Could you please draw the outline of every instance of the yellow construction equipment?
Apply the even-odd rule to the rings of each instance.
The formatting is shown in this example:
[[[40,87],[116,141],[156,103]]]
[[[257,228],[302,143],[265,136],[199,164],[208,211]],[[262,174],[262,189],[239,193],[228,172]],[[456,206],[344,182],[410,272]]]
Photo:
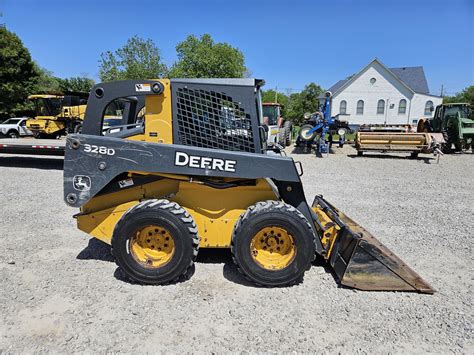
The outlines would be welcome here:
[[[88,93],[72,92],[61,94],[47,94],[29,95],[29,100],[33,101],[35,106],[35,117],[28,120],[26,125],[29,130],[31,130],[36,138],[55,138],[68,133],[80,133],[86,109]]]
[[[234,262],[245,277],[259,285],[272,286],[287,286],[300,282],[316,257],[326,262],[334,271],[342,285],[365,290],[390,290],[434,293],[433,289],[412,270],[365,230],[318,195],[311,206],[307,203],[300,178],[303,169],[292,158],[282,155],[278,145],[267,146],[260,91],[263,81],[252,79],[161,79],[157,80],[134,80],[96,84],[90,93],[82,133],[68,136],[65,151],[64,174],[64,197],[67,205],[81,209],[76,216],[79,229],[111,245],[116,262],[127,277],[140,283],[165,284],[188,276],[200,248],[230,248]],[[111,133],[104,134],[104,112],[109,102],[126,97],[127,103],[121,124]],[[137,100],[145,97],[145,116],[139,119]]]

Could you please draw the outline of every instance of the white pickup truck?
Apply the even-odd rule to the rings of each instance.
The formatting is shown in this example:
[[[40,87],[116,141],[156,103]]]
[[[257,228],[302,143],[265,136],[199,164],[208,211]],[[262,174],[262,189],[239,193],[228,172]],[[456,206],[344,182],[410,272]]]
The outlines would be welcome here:
[[[0,124],[0,137],[17,138],[21,136],[30,136],[34,134],[26,127],[26,121],[29,119],[24,117],[22,118],[12,118],[8,119]]]

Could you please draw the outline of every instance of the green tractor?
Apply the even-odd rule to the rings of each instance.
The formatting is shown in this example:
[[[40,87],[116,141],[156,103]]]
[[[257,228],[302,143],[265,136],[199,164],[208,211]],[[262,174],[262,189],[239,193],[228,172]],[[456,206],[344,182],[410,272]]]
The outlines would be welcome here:
[[[450,153],[463,150],[474,149],[474,119],[472,110],[468,103],[448,103],[437,106],[433,118],[425,119],[421,119],[418,123],[417,132],[423,132],[442,133],[444,141],[441,146],[442,153]]]

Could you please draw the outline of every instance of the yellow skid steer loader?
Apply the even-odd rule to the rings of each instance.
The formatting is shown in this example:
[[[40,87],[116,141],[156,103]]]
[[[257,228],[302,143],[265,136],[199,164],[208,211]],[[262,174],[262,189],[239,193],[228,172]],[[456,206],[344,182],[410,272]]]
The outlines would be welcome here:
[[[245,277],[257,284],[267,286],[287,286],[300,282],[316,257],[326,261],[332,268],[342,285],[363,290],[391,290],[430,293],[435,292],[424,280],[382,245],[369,233],[318,195],[311,206],[306,202],[300,177],[302,170],[292,159],[281,155],[277,147],[267,148],[260,93],[263,81],[252,79],[161,79],[103,83],[96,85],[90,93],[82,133],[68,136],[64,164],[64,197],[67,204],[81,209],[76,216],[79,229],[111,245],[116,262],[129,278],[142,283],[164,284],[176,281],[188,274],[200,248],[230,248],[235,263]],[[129,104],[118,130],[104,136],[103,129],[105,108],[111,101],[126,97]],[[137,122],[133,103],[145,97],[145,116]]]

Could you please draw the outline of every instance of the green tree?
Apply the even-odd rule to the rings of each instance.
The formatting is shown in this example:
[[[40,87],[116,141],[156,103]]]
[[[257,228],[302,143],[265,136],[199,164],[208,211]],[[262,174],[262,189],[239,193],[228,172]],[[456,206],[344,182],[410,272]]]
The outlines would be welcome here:
[[[285,106],[287,105],[289,101],[288,96],[283,93],[275,91],[274,89],[271,89],[267,90],[262,90],[262,102],[276,102],[281,104]]]
[[[89,92],[92,87],[93,87],[95,83],[92,79],[85,77],[73,77],[69,78],[63,79],[58,79],[59,81],[59,86],[61,91],[72,91],[85,92]]]
[[[319,110],[319,97],[324,91],[320,86],[314,83],[310,83],[299,93],[294,93],[289,96],[289,104],[286,111],[287,118],[291,119],[294,124],[300,124],[303,122],[305,113],[311,113],[315,112]]]
[[[32,93],[36,94],[52,92],[58,92],[61,90],[60,83],[60,79],[54,76],[52,72],[46,69],[40,67],[35,64],[37,67],[38,77],[35,83]]]
[[[113,52],[107,51],[102,53],[99,62],[99,76],[102,81],[107,81],[131,79],[150,79],[163,77],[167,71],[167,67],[162,61],[159,49],[151,39],[145,40],[137,36],[133,36],[127,40],[127,44]]]
[[[245,61],[243,53],[238,49],[226,43],[215,43],[209,34],[204,34],[199,38],[193,35],[188,36],[185,40],[179,43],[176,47],[178,61],[176,61],[167,75],[172,78],[180,77],[185,78],[240,78],[250,74],[245,65]]]
[[[0,116],[5,118],[27,108],[25,105],[28,95],[33,92],[40,75],[38,71],[38,67],[34,63],[28,50],[17,35],[7,30],[5,26],[0,26]]]
[[[443,102],[446,103],[452,103],[456,102],[461,103],[468,103],[472,106],[474,106],[474,86],[470,86],[468,87],[467,87],[459,93],[453,96],[447,96],[443,98]]]

